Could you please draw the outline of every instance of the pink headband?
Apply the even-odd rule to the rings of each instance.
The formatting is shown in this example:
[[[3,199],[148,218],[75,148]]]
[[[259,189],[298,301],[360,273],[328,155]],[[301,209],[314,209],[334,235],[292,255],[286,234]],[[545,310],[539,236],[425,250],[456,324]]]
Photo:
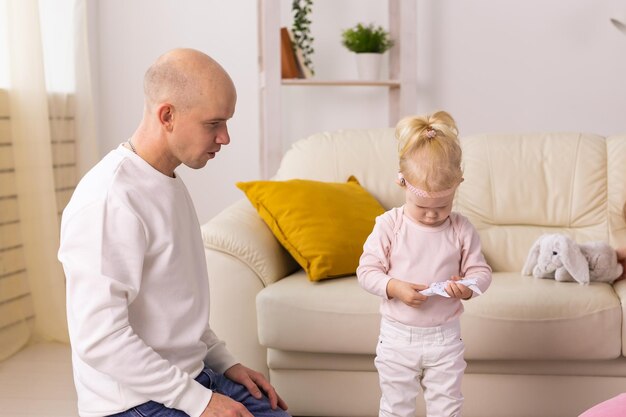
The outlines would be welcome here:
[[[403,177],[402,173],[398,172],[398,179],[401,185],[406,186],[411,192],[419,197],[430,198],[437,198],[446,197],[452,195],[455,191],[458,186],[458,184],[446,190],[439,191],[435,192],[430,192],[417,188],[412,185]]]

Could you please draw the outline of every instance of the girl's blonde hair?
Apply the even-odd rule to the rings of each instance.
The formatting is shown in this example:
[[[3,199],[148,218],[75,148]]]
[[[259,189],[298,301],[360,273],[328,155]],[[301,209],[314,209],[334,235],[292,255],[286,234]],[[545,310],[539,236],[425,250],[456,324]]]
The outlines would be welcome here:
[[[459,144],[457,127],[453,118],[446,111],[438,111],[431,115],[407,117],[399,121],[396,127],[395,134],[399,142],[399,164],[400,172],[409,183],[416,187],[429,192],[435,192],[449,189],[459,184],[462,180],[463,173],[461,167],[462,152]]]

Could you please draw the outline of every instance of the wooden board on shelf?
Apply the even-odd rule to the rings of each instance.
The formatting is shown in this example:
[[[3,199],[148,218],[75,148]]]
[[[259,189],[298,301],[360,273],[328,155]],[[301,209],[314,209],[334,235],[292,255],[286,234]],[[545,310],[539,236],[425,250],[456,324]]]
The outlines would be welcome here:
[[[284,79],[300,78],[300,73],[290,35],[286,27],[280,27],[281,49],[281,77]]]
[[[400,81],[396,80],[381,80],[377,81],[365,80],[332,80],[310,79],[285,79],[280,82],[284,85],[307,86],[344,86],[348,87],[355,86],[366,86],[364,87],[372,86],[376,87],[376,86],[392,88],[400,88]]]

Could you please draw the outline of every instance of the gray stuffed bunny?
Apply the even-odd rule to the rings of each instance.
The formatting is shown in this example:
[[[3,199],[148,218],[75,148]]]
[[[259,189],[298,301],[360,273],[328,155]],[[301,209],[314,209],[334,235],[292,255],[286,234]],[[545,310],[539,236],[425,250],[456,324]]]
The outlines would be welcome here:
[[[623,274],[623,266],[618,262],[616,250],[605,242],[601,241],[596,241],[580,244],[578,244],[589,265],[590,277],[590,282],[603,282],[612,283]]]
[[[584,284],[597,281],[611,283],[622,275],[622,265],[617,262],[617,256],[615,250],[606,243],[601,241],[578,244],[567,236],[560,234],[544,234],[538,238],[532,247],[522,270],[523,275],[532,275],[538,278],[553,278],[558,281],[574,281]]]

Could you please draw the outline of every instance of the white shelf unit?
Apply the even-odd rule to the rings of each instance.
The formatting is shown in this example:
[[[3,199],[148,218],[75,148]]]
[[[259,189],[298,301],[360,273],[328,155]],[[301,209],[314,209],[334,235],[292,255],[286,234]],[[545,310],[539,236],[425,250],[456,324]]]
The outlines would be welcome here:
[[[302,79],[281,79],[280,30],[281,0],[258,0],[259,34],[259,42],[261,134],[260,139],[260,167],[262,178],[270,178],[277,171],[283,152],[281,125],[281,87],[297,86],[382,87],[389,89],[388,115],[391,126],[401,117],[412,113],[415,109],[417,97],[417,77],[416,26],[417,0],[388,0],[389,14],[389,32],[396,45],[388,51],[389,67],[389,79],[377,81]]]

